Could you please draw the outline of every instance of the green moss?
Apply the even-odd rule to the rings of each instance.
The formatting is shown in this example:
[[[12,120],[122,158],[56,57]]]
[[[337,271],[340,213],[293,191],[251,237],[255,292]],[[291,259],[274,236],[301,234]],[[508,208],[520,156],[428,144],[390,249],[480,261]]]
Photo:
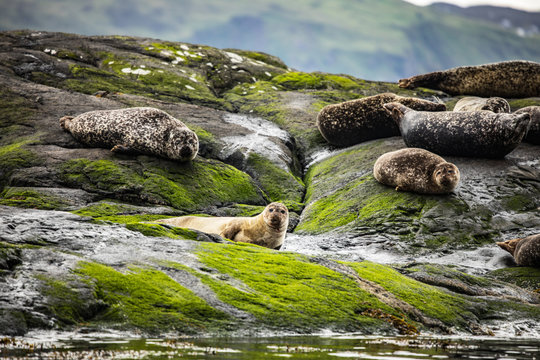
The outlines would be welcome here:
[[[360,87],[359,83],[349,76],[345,75],[336,75],[319,73],[289,72],[275,77],[271,80],[275,84],[290,90],[309,89],[335,89],[348,90],[357,89]],[[362,79],[357,81],[364,82]]]
[[[502,199],[502,203],[505,209],[507,209],[518,212],[524,211],[528,211],[536,209],[536,201],[528,196],[523,194],[517,194],[515,195],[506,197]]]
[[[32,188],[7,187],[0,195],[0,205],[15,206],[25,208],[32,208],[48,210],[59,209],[63,209],[68,205],[63,198],[56,196],[52,196],[44,192],[40,192],[39,189]]]
[[[440,320],[450,326],[454,326],[465,327],[474,316],[469,309],[470,305],[465,298],[459,295],[454,295],[433,286],[427,285],[402,275],[395,270],[387,266],[366,261],[358,263],[345,263],[350,267],[354,269],[360,277],[375,282],[402,300],[408,303],[421,311],[428,316]]]
[[[188,212],[225,202],[234,202],[250,204],[259,204],[264,202],[256,186],[248,175],[230,166],[217,161],[199,158],[189,163],[179,163],[166,161],[162,166],[156,166],[154,162],[140,165],[124,165],[108,160],[93,161],[85,159],[70,160],[59,167],[60,178],[70,187],[81,187],[88,191],[104,193],[113,198],[129,202],[159,204],[169,205]]]
[[[34,165],[38,160],[38,156],[28,149],[28,145],[36,141],[28,138],[26,139],[20,139],[18,142],[3,146],[0,146],[0,191],[4,187],[7,182],[12,171],[18,168],[29,167]]]
[[[262,188],[272,201],[287,201],[300,204],[302,201],[304,190],[304,184],[299,178],[280,168],[267,159],[256,153],[253,152],[249,154],[247,161],[247,172],[261,184]]]
[[[110,267],[95,263],[87,262],[81,262],[76,272],[94,285],[97,297],[109,305],[109,309],[96,320],[114,324],[122,329],[129,328],[134,328],[153,333],[161,333],[173,331],[183,334],[192,334],[197,332],[211,330],[220,325],[229,323],[230,319],[226,314],[213,308],[189,290],[182,286],[165,274],[159,271],[132,266],[124,274]]]
[[[0,136],[0,144],[6,144],[5,133],[5,128],[11,125],[20,124],[28,124],[30,118],[32,118],[37,111],[36,104],[24,97],[12,91],[3,85],[0,85],[0,110],[0,127],[2,130],[2,136]]]
[[[61,280],[43,275],[36,275],[36,278],[41,281],[42,284],[41,293],[47,297],[47,301],[48,307],[54,317],[58,319],[63,325],[72,325],[80,323],[89,319],[89,313],[85,301],[79,292],[78,292],[66,281]]]
[[[509,99],[508,101],[513,112],[514,111],[529,106],[540,106],[540,98],[528,98],[524,99]]]
[[[540,268],[522,267],[509,267],[505,268],[496,270],[490,272],[488,276],[502,281],[508,282],[529,290],[534,291],[540,292]]]
[[[317,264],[312,263],[306,258],[296,254],[278,252],[246,244],[237,243],[232,245],[225,245],[205,243],[201,245],[197,253],[200,261],[206,266],[217,270],[219,275],[215,276],[201,273],[196,273],[204,283],[211,287],[221,300],[254,315],[263,323],[274,327],[312,331],[318,328],[333,328],[345,331],[370,328],[382,322],[360,313],[369,309],[380,309],[387,313],[399,316],[398,312],[380,301],[373,295],[359,288],[355,280]]]

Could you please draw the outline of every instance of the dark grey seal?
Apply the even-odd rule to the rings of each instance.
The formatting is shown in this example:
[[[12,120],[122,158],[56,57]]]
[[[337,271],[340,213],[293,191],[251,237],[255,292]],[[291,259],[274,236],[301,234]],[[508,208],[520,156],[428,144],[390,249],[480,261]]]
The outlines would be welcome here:
[[[529,61],[507,61],[476,66],[466,66],[414,76],[406,79],[399,80],[399,87],[413,89],[411,88],[422,87],[440,90],[452,95],[472,95],[484,97],[523,98],[540,96],[540,63]]]
[[[502,98],[498,97],[485,98],[477,97],[464,97],[457,102],[454,107],[453,111],[479,111],[483,110],[490,111],[496,113],[510,113],[511,109],[508,101]]]
[[[70,132],[75,139],[91,147],[109,148],[114,152],[138,153],[154,155],[178,161],[188,161],[194,159],[198,151],[198,136],[188,128],[184,123],[159,109],[144,107],[122,109],[90,111],[74,117],[66,116],[60,119],[60,124],[65,131]]]
[[[423,149],[415,148],[408,148],[386,153],[379,157],[375,163],[373,173],[376,180],[383,184],[391,186],[395,186],[396,190],[413,192],[423,194],[447,194],[453,191],[459,183],[460,177],[459,169],[453,164],[445,161],[442,157]]]
[[[526,135],[522,141],[527,142],[533,144],[540,145],[540,106],[529,106],[518,110],[513,113],[516,114],[521,114],[526,113],[530,114],[531,120],[529,129]]]
[[[503,157],[517,147],[527,131],[530,121],[529,113],[517,114],[494,113],[487,111],[465,112],[421,112],[413,110],[396,102],[383,105],[390,111],[399,125],[403,139],[408,147],[419,147],[442,155],[490,158],[499,158]]]
[[[393,136],[400,136],[399,128],[388,113],[383,106],[386,103],[395,101],[417,110],[432,111],[446,111],[446,106],[442,103],[438,103],[411,97],[404,97],[389,93],[385,93],[377,95],[326,106],[319,112],[316,124],[322,136],[331,144],[340,147],[344,147],[375,139]]]
[[[513,239],[502,242],[497,242],[498,246],[512,254],[517,264],[521,266],[540,267],[540,234],[537,234],[522,238]]]

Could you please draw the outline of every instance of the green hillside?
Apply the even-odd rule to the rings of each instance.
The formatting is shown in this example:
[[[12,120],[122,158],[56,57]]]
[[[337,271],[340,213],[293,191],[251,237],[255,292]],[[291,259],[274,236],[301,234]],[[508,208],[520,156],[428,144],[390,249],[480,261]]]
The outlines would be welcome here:
[[[418,7],[400,0],[299,0],[295,1],[275,0],[260,1],[238,0],[223,1],[217,0],[161,0],[149,2],[140,0],[118,2],[107,0],[95,0],[91,2],[58,0],[23,0],[13,1],[1,0],[0,30],[27,28],[88,34],[126,34],[205,44],[222,48],[235,48],[261,51],[277,55],[292,67],[306,71],[320,71],[351,74],[361,78],[394,81],[414,74],[457,66],[478,64],[513,59],[540,61],[540,36],[520,37],[512,30],[504,29],[496,24],[456,15],[444,15],[434,9]]]

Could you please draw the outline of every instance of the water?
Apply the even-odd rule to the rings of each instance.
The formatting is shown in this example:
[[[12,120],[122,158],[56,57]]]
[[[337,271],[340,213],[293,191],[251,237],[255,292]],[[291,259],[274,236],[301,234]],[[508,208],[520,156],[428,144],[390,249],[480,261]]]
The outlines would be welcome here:
[[[379,359],[383,360],[416,359],[523,359],[531,360],[540,359],[540,340],[527,338],[435,337],[393,337],[342,335],[299,336],[283,337],[245,338],[152,339],[130,338],[92,338],[92,337],[64,339],[55,334],[55,341],[48,341],[46,335],[35,338],[16,339],[12,344],[8,339],[0,340],[0,358],[19,359],[203,359],[270,359],[274,358],[303,359]]]

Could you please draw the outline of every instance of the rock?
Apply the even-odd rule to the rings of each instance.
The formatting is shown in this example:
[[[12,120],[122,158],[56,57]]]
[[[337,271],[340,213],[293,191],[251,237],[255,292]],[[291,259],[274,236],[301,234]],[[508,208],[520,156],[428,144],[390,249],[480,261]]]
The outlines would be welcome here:
[[[0,335],[17,336],[40,329],[97,331],[119,330],[147,335],[242,336],[275,333],[356,332],[370,334],[477,332],[499,326],[492,319],[522,322],[540,316],[533,291],[540,275],[514,276],[512,258],[495,245],[496,239],[529,236],[540,226],[538,215],[540,183],[537,145],[523,143],[503,160],[451,159],[462,170],[462,184],[457,194],[440,198],[410,194],[397,194],[377,183],[370,175],[375,159],[384,152],[405,147],[400,138],[378,140],[335,152],[318,132],[314,119],[324,106],[387,92],[430,100],[443,96],[441,92],[399,89],[397,84],[365,81],[351,76],[291,71],[274,57],[264,54],[149,39],[111,36],[91,37],[56,33],[0,32],[0,128]],[[200,154],[191,164],[179,164],[148,155],[112,154],[108,150],[87,148],[62,131],[57,122],[61,116],[127,107],[156,107],[183,121],[200,139]],[[183,215],[254,216],[270,201],[283,201],[290,210],[290,228],[281,251],[230,242],[201,232],[153,224],[154,219]],[[514,110],[536,100],[511,101]],[[485,282],[498,277],[496,288]]]

